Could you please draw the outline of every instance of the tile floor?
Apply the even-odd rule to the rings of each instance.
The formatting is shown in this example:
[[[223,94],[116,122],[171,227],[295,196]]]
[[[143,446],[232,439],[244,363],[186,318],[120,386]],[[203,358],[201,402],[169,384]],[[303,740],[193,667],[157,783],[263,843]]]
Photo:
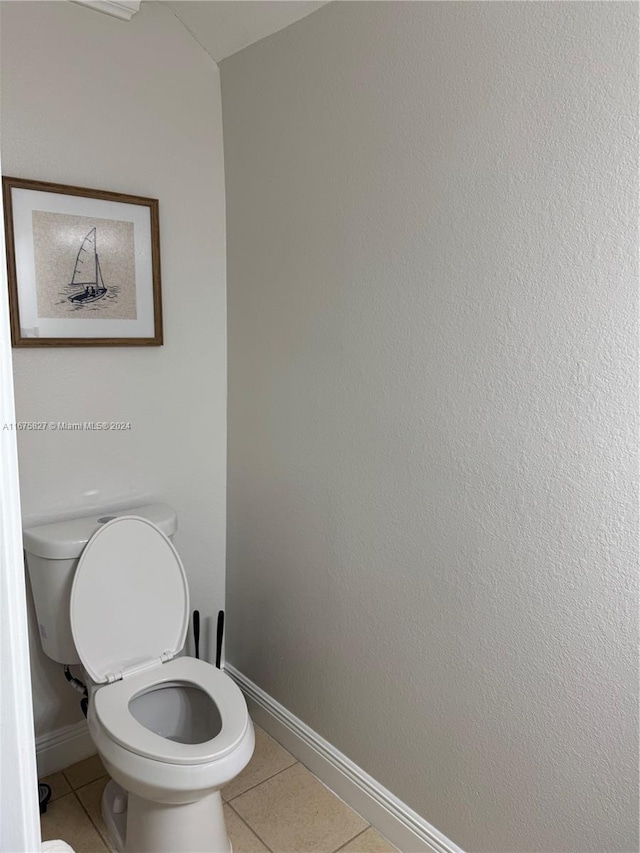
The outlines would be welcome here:
[[[255,725],[256,741],[254,756],[245,770],[222,791],[226,826],[235,853],[370,853],[396,853],[395,849],[362,818],[339,799],[263,730]],[[52,798],[41,820],[43,840],[64,839],[79,853],[109,853],[106,828],[101,815],[101,796],[108,779],[99,758],[94,756],[42,780],[52,786]]]

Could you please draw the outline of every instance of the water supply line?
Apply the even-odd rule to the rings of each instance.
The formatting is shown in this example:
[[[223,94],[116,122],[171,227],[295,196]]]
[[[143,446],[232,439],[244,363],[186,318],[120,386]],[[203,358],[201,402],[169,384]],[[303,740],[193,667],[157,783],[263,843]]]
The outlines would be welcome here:
[[[88,702],[88,691],[86,685],[79,679],[73,676],[68,665],[64,665],[64,674],[66,679],[76,691],[82,694],[81,704],[81,708],[85,717],[87,716]]]

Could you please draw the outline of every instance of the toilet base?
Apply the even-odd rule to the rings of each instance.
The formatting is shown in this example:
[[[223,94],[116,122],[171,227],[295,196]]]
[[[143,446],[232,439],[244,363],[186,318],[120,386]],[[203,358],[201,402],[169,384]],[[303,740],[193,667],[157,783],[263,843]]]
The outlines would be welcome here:
[[[193,803],[172,805],[154,802],[126,792],[112,780],[105,788],[102,803],[103,816],[108,829],[112,847],[119,853],[232,853],[232,847],[227,835],[224,821],[221,796],[219,790]],[[123,797],[129,798],[125,804]]]

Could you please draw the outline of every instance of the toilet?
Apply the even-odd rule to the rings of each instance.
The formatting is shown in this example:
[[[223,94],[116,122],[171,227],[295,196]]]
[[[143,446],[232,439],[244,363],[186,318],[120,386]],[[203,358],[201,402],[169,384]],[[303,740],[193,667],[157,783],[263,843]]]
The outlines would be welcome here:
[[[179,655],[185,644],[190,614],[188,585],[182,562],[170,538],[176,528],[175,511],[163,504],[153,504],[122,512],[30,528],[24,532],[25,548],[43,648],[56,661],[67,664],[81,662],[86,674],[89,697],[87,720],[90,734],[111,779],[104,792],[102,809],[114,849],[130,853],[230,853],[231,847],[225,828],[220,790],[246,766],[254,750],[254,731],[242,693],[229,677],[206,661]]]

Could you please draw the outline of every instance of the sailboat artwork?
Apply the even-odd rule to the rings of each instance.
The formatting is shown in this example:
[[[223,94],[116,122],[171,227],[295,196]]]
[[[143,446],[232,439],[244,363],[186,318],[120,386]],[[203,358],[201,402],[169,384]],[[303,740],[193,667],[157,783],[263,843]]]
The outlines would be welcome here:
[[[109,220],[38,211],[34,211],[33,216],[38,305],[41,316],[53,319],[78,319],[83,320],[136,319],[135,257],[133,222]]]
[[[97,230],[94,226],[84,238],[77,254],[72,279],[69,286],[73,288],[81,287],[84,289],[68,296],[68,301],[77,304],[87,304],[102,299],[107,293],[107,288],[104,283],[97,248]]]
[[[159,346],[163,345],[160,257],[159,199],[114,192],[3,176],[1,188],[5,204],[7,259],[8,304],[12,346],[18,347],[67,346]]]
[[[131,205],[131,212],[118,194],[117,205],[113,210],[105,200],[105,216],[85,215],[81,202],[71,198],[69,204],[77,204],[80,215],[59,211],[34,209],[30,211],[30,227],[33,249],[32,277],[30,283],[33,305],[31,309],[43,323],[38,336],[44,338],[49,330],[66,339],[136,339],[138,329],[149,330],[148,314],[152,316],[155,327],[155,293],[153,256],[150,250],[154,248],[144,212]],[[86,203],[88,213],[102,212],[97,202],[103,198]]]

